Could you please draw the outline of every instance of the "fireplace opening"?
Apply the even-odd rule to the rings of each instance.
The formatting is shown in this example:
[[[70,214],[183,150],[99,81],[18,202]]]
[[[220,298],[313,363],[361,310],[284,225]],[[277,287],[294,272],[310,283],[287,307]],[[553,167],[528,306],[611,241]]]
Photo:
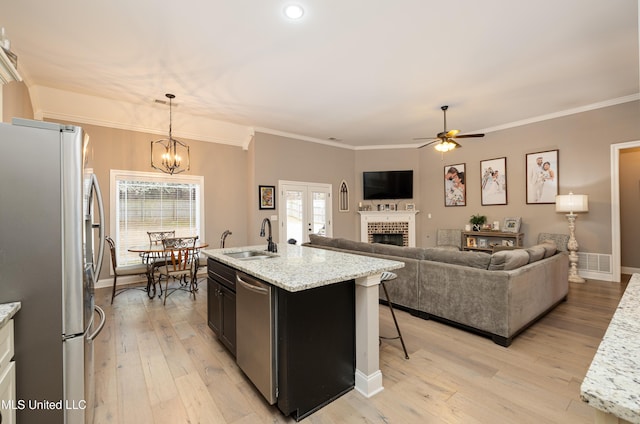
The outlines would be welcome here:
[[[402,233],[389,234],[385,233],[386,234],[372,234],[372,242],[375,243],[387,244],[400,246],[404,246],[404,237]]]

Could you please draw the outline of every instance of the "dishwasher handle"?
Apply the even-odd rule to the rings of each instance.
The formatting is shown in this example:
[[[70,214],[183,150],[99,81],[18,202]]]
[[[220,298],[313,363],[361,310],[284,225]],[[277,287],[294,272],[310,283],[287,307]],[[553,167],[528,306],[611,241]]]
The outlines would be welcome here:
[[[237,283],[248,290],[258,294],[267,295],[270,293],[268,287],[265,287],[260,283],[256,281],[246,281],[241,278],[239,274],[236,274],[236,279]]]

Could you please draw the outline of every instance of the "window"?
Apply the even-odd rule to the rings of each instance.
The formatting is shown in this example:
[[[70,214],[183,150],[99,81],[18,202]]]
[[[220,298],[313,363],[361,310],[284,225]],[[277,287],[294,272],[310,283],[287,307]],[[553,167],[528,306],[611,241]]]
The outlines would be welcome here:
[[[155,173],[129,171],[111,170],[110,197],[110,220],[111,236],[116,244],[118,265],[127,265],[141,262],[137,253],[128,252],[129,247],[149,244],[147,231],[175,231],[176,236],[198,236],[202,241],[204,237],[204,206],[203,198],[204,176],[171,176]]]

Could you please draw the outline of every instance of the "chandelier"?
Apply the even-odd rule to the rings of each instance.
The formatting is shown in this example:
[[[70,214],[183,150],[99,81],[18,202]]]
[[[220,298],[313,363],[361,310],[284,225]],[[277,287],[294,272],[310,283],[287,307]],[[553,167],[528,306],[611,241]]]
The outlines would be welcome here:
[[[165,95],[169,100],[169,115],[170,119],[169,126],[169,138],[151,142],[151,167],[171,175],[181,173],[190,169],[190,155],[189,146],[182,142],[172,137],[172,100],[176,96],[168,93]],[[186,158],[186,163],[182,163]]]

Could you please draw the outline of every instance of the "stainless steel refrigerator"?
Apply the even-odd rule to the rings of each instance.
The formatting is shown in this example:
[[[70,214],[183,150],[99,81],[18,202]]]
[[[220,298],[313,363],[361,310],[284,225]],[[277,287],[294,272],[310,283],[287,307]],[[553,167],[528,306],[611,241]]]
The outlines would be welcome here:
[[[94,304],[94,285],[100,270],[104,246],[104,215],[98,182],[91,168],[91,147],[88,137],[80,127],[14,118],[12,124],[0,123],[0,149],[2,160],[0,166],[0,303],[21,301],[21,309],[15,316],[16,411],[17,423],[60,423],[77,424],[93,422],[94,391],[93,374],[93,344],[105,321],[104,312]]]

